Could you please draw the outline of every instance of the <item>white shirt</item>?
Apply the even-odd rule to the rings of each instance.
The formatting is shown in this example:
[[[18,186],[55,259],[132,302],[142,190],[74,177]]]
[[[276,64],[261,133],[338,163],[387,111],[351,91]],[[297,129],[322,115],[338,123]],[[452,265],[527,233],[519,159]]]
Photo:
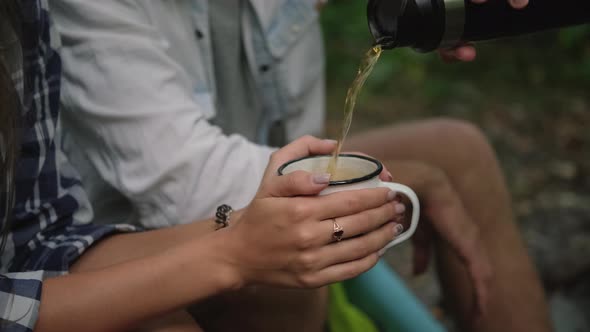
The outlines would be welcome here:
[[[65,135],[64,146],[71,160],[80,171],[94,207],[97,222],[138,222],[148,227],[159,227],[189,222],[213,215],[217,206],[224,203],[240,208],[246,205],[255,194],[272,148],[253,143],[238,135],[224,135],[221,130],[208,122],[215,116],[215,79],[212,66],[207,0],[53,0],[51,6],[62,40],[62,56],[64,67],[62,100]],[[242,12],[241,33],[253,77],[257,83],[268,124],[260,131],[259,142],[263,142],[266,136],[265,130],[274,120],[285,120],[288,140],[306,134],[321,134],[324,122],[324,104],[323,49],[315,0],[250,0],[248,8]]]

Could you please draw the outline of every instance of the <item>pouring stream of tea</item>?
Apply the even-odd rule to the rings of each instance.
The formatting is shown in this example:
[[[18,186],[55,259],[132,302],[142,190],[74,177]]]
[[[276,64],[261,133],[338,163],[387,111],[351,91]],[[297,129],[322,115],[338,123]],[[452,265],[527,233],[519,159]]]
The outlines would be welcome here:
[[[338,144],[336,149],[333,153],[332,157],[328,166],[327,173],[332,175],[336,174],[338,162],[338,158],[345,140],[350,128],[353,116],[356,100],[366,80],[371,73],[381,54],[383,48],[379,45],[376,45],[367,52],[360,65],[356,77],[348,90],[344,107],[344,117],[341,134],[338,140]]]

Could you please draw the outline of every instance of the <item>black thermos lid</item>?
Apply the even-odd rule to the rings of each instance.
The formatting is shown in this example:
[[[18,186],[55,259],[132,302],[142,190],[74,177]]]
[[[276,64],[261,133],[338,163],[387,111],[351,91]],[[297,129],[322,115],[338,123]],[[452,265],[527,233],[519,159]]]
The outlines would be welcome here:
[[[380,44],[384,49],[388,49],[400,47],[411,47],[424,52],[432,51],[440,46],[445,30],[445,12],[443,0],[369,0],[367,10],[367,15],[369,28],[375,40],[376,44]]]

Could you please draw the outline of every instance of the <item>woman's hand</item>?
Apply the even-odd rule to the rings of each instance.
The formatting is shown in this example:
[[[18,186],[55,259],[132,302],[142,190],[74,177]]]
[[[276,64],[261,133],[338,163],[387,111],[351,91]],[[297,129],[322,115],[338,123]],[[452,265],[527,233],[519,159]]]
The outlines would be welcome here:
[[[473,61],[476,57],[476,51],[474,46],[470,44],[466,44],[453,48],[447,49],[443,49],[439,50],[439,54],[444,61],[449,62],[458,61],[456,60],[467,62]],[[530,0],[508,0],[511,6],[516,9],[521,9],[527,6]],[[472,0],[472,2],[477,3],[484,3],[489,0]]]
[[[228,239],[227,245],[232,248],[231,265],[236,267],[244,284],[264,284],[285,287],[314,288],[354,277],[370,269],[378,260],[378,252],[396,236],[399,226],[389,221],[396,219],[395,193],[385,188],[350,191],[323,196],[314,196],[328,186],[329,176],[325,174],[313,174],[301,171],[278,177],[277,170],[280,165],[290,160],[310,155],[331,153],[336,143],[307,136],[300,139],[273,154],[257,196],[245,210],[238,212],[238,219],[227,229]],[[344,230],[343,241],[337,243],[333,238],[334,219]]]

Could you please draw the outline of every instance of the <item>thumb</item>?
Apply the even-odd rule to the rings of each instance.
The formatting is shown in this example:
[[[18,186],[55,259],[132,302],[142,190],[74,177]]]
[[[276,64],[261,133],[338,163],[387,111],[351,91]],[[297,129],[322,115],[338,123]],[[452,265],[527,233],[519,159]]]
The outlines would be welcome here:
[[[257,196],[260,198],[267,197],[287,197],[311,195],[316,195],[318,194],[329,185],[330,175],[328,174],[314,174],[303,171],[296,171],[286,175],[276,175],[264,183]]]
[[[336,148],[337,142],[332,140],[324,140],[316,138],[312,136],[303,136],[273,153],[270,159],[266,174],[267,173],[275,174],[278,168],[286,162],[305,157],[313,155],[322,155],[331,153]]]

